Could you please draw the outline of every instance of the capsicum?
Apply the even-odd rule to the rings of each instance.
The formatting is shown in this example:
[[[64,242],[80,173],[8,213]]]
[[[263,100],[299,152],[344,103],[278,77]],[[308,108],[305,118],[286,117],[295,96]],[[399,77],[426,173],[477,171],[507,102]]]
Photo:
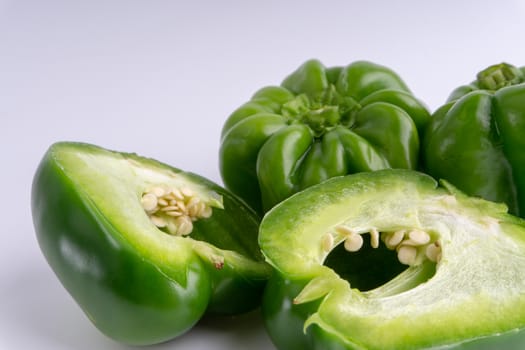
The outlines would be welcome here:
[[[56,275],[95,326],[108,336],[120,342],[139,345],[157,343],[171,339],[190,329],[206,312],[228,314],[244,312],[258,307],[265,283],[271,270],[262,260],[257,241],[259,217],[238,198],[214,183],[202,177],[135,154],[121,153],[82,143],[60,142],[51,146],[41,161],[34,178],[32,189],[32,210],[34,225],[41,250]]]
[[[445,104],[436,110],[426,130],[423,145],[423,156],[425,164],[425,171],[437,178],[444,178],[469,195],[480,196],[489,200],[506,203],[511,213],[525,217],[525,68],[520,68],[504,63],[491,66],[479,72],[475,81],[470,84],[461,86],[453,91]]]
[[[268,212],[261,222],[259,241],[265,257],[275,270],[268,284],[263,301],[263,313],[270,336],[279,349],[381,349],[523,349],[525,345],[525,221],[508,213],[505,205],[466,195],[445,181],[437,182],[428,175],[411,170],[388,169],[334,178],[309,188],[283,201]]]
[[[308,60],[282,82],[280,86],[267,86],[256,92],[249,101],[234,111],[225,122],[221,134],[220,157],[220,171],[225,187],[238,195],[257,211],[263,213],[276,204],[295,193],[329,178],[356,172],[393,168],[418,169],[419,147],[419,133],[425,128],[430,116],[425,106],[414,96],[401,78],[389,68],[367,61],[358,61],[343,67],[325,67],[319,60]]]

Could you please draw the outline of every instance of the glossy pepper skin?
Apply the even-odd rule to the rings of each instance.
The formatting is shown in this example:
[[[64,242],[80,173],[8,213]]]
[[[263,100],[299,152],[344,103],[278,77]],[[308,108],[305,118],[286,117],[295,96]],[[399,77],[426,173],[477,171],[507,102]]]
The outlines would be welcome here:
[[[240,313],[258,307],[263,288],[270,273],[268,266],[263,263],[257,244],[258,216],[238,199],[219,186],[201,177],[134,154],[113,152],[93,145],[62,142],[51,146],[43,158],[35,175],[32,190],[32,211],[35,230],[41,250],[60,281],[98,329],[116,341],[137,345],[151,344],[169,340],[187,331],[207,312],[226,314]],[[165,227],[156,227],[143,207],[144,190],[160,187],[177,188],[209,205],[210,212],[194,221],[191,233],[183,235],[168,234]]]
[[[510,212],[521,217],[525,215],[525,70],[503,63],[489,67],[478,74],[477,80],[468,85],[458,87],[450,96],[447,102],[435,112],[426,131],[423,146],[425,165],[425,171],[435,177],[445,179],[469,195],[480,196],[489,200],[507,203]]]
[[[424,129],[430,117],[426,107],[414,97],[400,77],[389,68],[365,61],[358,61],[344,67],[326,67],[318,60],[309,60],[285,79],[280,86],[265,87],[256,92],[250,100],[232,113],[224,124],[221,136],[220,157],[220,171],[226,188],[238,195],[257,211],[262,213],[294,193],[332,177],[363,171],[372,171],[385,168],[401,168],[414,169],[418,168],[419,146],[419,132]]]
[[[278,349],[294,350],[317,349],[403,350],[414,349],[524,349],[525,342],[525,221],[507,213],[506,206],[466,195],[444,181],[439,185],[432,177],[415,171],[398,169],[388,169],[333,178],[309,188],[289,198],[272,208],[262,220],[259,237],[260,246],[267,260],[275,269],[265,291],[262,310],[269,335]],[[397,258],[401,271],[395,272],[393,259]],[[374,274],[374,270],[389,270],[385,275]],[[356,260],[354,254],[364,254]],[[354,244],[362,239],[362,246]]]

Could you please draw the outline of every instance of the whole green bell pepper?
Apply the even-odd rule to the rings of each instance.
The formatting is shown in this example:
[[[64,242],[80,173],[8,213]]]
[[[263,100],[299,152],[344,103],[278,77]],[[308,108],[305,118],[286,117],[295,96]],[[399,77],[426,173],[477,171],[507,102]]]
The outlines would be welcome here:
[[[259,219],[255,213],[229,192],[202,177],[173,168],[159,162],[132,154],[113,152],[92,145],[62,142],[52,145],[42,160],[34,178],[32,190],[32,214],[39,244],[48,262],[62,283],[96,327],[108,336],[120,342],[139,345],[157,343],[176,337],[190,328],[207,312],[226,314],[245,312],[259,306],[263,288],[271,270],[263,261],[257,243]]]
[[[472,349],[524,349],[525,342],[525,221],[506,212],[506,206],[465,195],[444,181],[441,188],[431,176],[410,170],[387,169],[374,172],[355,174],[331,179],[303,191],[280,203],[268,212],[261,222],[259,241],[266,259],[275,269],[266,289],[262,309],[268,331],[276,347],[285,350],[324,349]]]
[[[414,169],[418,167],[419,147],[419,132],[424,129],[430,117],[426,107],[414,97],[399,76],[388,68],[366,61],[355,62],[345,67],[335,67],[327,68],[317,60],[309,60],[285,79],[280,86],[265,87],[255,93],[251,99],[232,113],[223,126],[220,150],[220,172],[226,188],[238,195],[257,211],[262,213],[294,193],[332,177],[356,172],[376,170],[386,168],[401,168]]]
[[[487,68],[479,73],[476,81],[468,85],[462,86],[453,91],[447,102],[435,112],[426,130],[423,145],[423,153],[426,172],[437,178],[445,179],[469,195],[480,196],[489,200],[506,203],[511,213],[524,217],[525,213],[525,68],[519,68],[503,63]]]

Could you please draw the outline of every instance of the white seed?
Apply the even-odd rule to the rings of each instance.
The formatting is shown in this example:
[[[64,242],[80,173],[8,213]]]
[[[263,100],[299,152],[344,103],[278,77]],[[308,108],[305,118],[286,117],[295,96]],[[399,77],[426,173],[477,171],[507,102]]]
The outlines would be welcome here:
[[[141,200],[141,204],[144,210],[150,212],[154,210],[157,206],[157,197],[152,193],[147,193],[142,196]]]
[[[173,235],[177,235],[178,231],[178,227],[174,221],[172,220],[168,220],[167,223],[167,229],[169,233]]]
[[[194,216],[197,217],[202,217],[201,213],[205,210],[206,204],[203,202],[199,201],[199,203],[198,203],[192,207],[192,211]]]
[[[418,229],[414,230],[411,230],[408,234],[409,239],[418,245],[422,245],[427,244],[430,240],[430,235],[422,230],[416,230]]]
[[[377,229],[373,228],[370,231],[371,248],[378,248],[379,246],[379,233]]]
[[[344,247],[347,251],[352,252],[356,252],[362,247],[363,243],[363,239],[361,235],[360,234],[352,233],[346,239],[344,243]]]
[[[441,247],[440,247],[438,242],[434,242],[434,243],[428,245],[425,250],[425,254],[429,260],[433,262],[437,262],[440,260],[441,256]]]
[[[184,236],[190,234],[193,230],[193,221],[197,221],[200,218],[209,218],[212,214],[212,208],[205,203],[198,197],[194,197],[194,192],[190,187],[174,188],[164,185],[158,185],[152,187],[144,193],[141,199],[142,207],[149,216],[153,224],[159,228],[164,228],[171,234]],[[157,214],[158,210],[163,214]]]
[[[188,217],[188,216],[184,215],[175,219],[175,223],[177,226],[177,234],[183,236],[190,234],[192,232],[193,228],[192,220]]]
[[[161,217],[153,215],[149,217],[151,218],[150,219],[155,226],[160,228],[165,227],[166,227],[167,223],[165,219]]]
[[[154,186],[156,187],[151,188],[149,192],[154,194],[154,195],[158,197],[162,197],[166,192],[166,190],[164,188],[159,186]]]
[[[165,212],[170,211],[178,210],[180,208],[177,206],[165,206],[164,208],[163,206],[160,210]]]
[[[197,197],[191,197],[189,201],[186,204],[188,208],[192,207],[192,206],[196,205],[201,202],[199,198]]]
[[[167,193],[163,196],[161,197],[170,203],[175,200],[175,199],[174,195],[170,192]]]
[[[322,250],[326,252],[330,252],[333,247],[334,242],[334,238],[331,233],[327,233],[322,237],[321,244]]]
[[[335,231],[341,235],[348,236],[356,233],[351,229],[345,226],[341,225],[340,225],[335,228]]]
[[[212,211],[211,207],[207,205],[203,202],[200,202],[197,206],[195,215],[199,218],[207,218],[211,216],[212,212]]]
[[[192,197],[194,193],[193,192],[190,188],[186,187],[184,187],[180,189],[180,192],[186,197]]]
[[[199,204],[202,202],[196,197],[192,197],[188,202],[186,205],[187,210],[189,215],[193,217],[197,217],[198,216],[199,208]]]
[[[184,198],[184,197],[180,190],[176,188],[172,188],[171,191],[171,192],[173,195],[175,199],[179,200],[183,200]]]
[[[417,248],[407,245],[403,245],[401,246],[400,246],[397,252],[398,260],[403,264],[408,265],[412,265],[415,263],[417,255]]]
[[[398,247],[401,245],[411,246],[415,247],[419,245],[415,242],[407,238],[402,241]]]
[[[203,218],[207,218],[211,217],[212,213],[212,208],[210,206],[206,205],[203,202],[204,206],[200,211],[199,213],[199,217]]]
[[[386,239],[385,243],[389,249],[393,249],[399,244],[400,244],[403,239],[405,234],[405,230],[399,230],[389,234],[387,239]]]

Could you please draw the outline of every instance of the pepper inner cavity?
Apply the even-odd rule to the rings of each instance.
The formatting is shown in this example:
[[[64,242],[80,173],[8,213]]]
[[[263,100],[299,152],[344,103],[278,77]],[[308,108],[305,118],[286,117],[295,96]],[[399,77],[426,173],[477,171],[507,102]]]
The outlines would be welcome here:
[[[141,205],[153,224],[158,228],[172,235],[181,236],[189,235],[193,230],[193,222],[202,218],[209,218],[212,214],[212,208],[202,200],[188,187],[172,187],[165,185],[157,185],[148,189],[142,194],[141,201]]]
[[[379,246],[380,239],[389,250],[395,250],[397,254],[397,258],[401,264],[411,266],[418,265],[427,259],[436,263],[441,259],[441,248],[439,242],[432,239],[431,234],[419,229],[404,229],[388,232],[379,232],[377,229],[373,228],[368,231],[370,238],[370,246],[376,250]],[[344,239],[344,247],[347,252],[358,252],[363,246],[363,234],[343,225],[335,226],[335,233]],[[329,239],[324,239],[323,248],[328,251],[326,243]],[[326,234],[332,236],[332,232]]]
[[[362,291],[368,291],[379,287],[390,281],[408,268],[419,265],[434,266],[441,258],[441,246],[436,239],[436,235],[420,229],[407,228],[381,232],[377,228],[358,229],[343,225],[338,225],[322,236],[320,241],[321,247],[326,254],[323,264],[333,270],[341,278],[349,282],[352,287]]]

